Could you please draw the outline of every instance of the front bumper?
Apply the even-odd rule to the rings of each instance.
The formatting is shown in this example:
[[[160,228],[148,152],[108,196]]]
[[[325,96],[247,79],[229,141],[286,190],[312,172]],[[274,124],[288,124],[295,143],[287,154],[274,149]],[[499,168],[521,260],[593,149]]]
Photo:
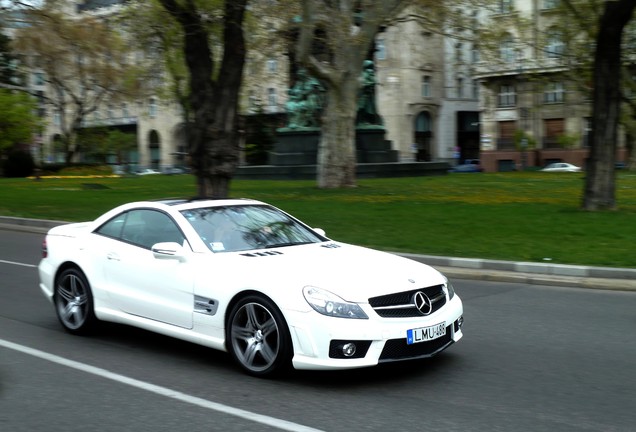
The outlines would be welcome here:
[[[447,302],[441,309],[430,315],[413,318],[381,318],[370,308],[364,310],[371,319],[365,320],[347,319],[319,316],[317,324],[315,312],[305,313],[293,313],[287,317],[294,346],[293,366],[297,369],[347,369],[374,366],[379,363],[426,358],[437,354],[462,338],[463,306],[461,299],[456,294],[453,299]],[[446,327],[445,335],[425,342],[407,344],[407,330],[433,326],[444,323]],[[343,355],[344,345],[352,343],[356,346],[355,354],[348,356]]]

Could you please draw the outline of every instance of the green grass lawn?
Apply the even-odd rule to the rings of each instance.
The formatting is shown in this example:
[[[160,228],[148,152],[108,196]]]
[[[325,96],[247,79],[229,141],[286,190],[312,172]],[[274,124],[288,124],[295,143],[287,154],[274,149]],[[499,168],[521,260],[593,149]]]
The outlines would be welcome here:
[[[231,196],[259,199],[280,207],[313,226],[324,228],[330,238],[385,250],[449,256],[622,267],[636,267],[636,174],[620,172],[617,181],[618,211],[593,213],[579,210],[585,174],[526,172],[522,173],[458,174],[436,177],[360,180],[357,188],[337,190],[319,190],[314,181],[232,181]],[[116,205],[135,200],[192,196],[196,193],[194,177],[186,175],[174,176],[149,176],[116,178],[0,179],[0,215],[73,221],[90,220]]]

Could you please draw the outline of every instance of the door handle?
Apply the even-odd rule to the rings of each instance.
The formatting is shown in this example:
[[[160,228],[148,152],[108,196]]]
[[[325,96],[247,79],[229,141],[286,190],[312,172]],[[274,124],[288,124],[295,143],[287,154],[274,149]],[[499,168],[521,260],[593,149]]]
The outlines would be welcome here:
[[[107,254],[107,259],[113,261],[120,261],[120,259],[118,255],[112,252]]]

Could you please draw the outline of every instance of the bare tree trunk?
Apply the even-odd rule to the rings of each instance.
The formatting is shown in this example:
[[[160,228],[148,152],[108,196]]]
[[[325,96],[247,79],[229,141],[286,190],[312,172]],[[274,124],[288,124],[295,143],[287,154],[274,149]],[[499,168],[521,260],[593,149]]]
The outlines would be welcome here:
[[[318,169],[317,178],[318,188],[356,187],[355,119],[355,89],[352,95],[344,96],[331,87],[328,91],[329,108],[324,111],[320,142],[318,152]]]
[[[594,102],[592,123],[593,127],[591,142],[590,157],[588,165],[582,206],[585,210],[592,211],[616,208],[615,189],[615,164],[616,144],[618,136],[617,132],[620,110],[621,41],[624,26],[630,19],[636,4],[633,0],[605,1],[605,9],[600,24],[597,42],[594,71]]]
[[[79,161],[79,154],[77,129],[71,128],[62,134],[65,146],[65,164],[68,165]]]
[[[213,81],[214,67],[213,53],[209,44],[210,34],[201,19],[202,14],[190,0],[183,5],[173,0],[159,0],[165,9],[181,24],[184,32],[184,50],[186,63],[190,74],[190,102],[194,119],[191,129],[189,148],[192,166],[197,179],[198,195],[202,197],[223,198],[229,196],[229,185],[238,164],[239,157],[238,142],[238,99],[246,52],[242,26],[247,0],[225,0],[223,36],[224,46],[223,56],[217,80]]]
[[[211,141],[208,154],[210,162],[209,172],[211,189],[210,196],[217,198],[229,197],[230,182],[239,164],[239,121],[238,104],[246,53],[246,45],[242,27],[247,0],[226,0],[225,5],[224,28],[224,51],[220,71],[213,90],[214,112],[214,119],[210,133]]]
[[[625,168],[631,170],[636,166],[636,153],[634,150],[635,137],[634,134],[628,131],[625,138],[626,144],[626,150]]]

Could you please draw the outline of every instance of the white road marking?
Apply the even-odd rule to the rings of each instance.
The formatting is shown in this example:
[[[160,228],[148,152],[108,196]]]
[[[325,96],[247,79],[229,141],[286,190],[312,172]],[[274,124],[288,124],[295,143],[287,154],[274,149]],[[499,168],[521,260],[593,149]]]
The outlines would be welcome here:
[[[37,267],[37,265],[21,263],[17,262],[2,260],[0,260],[0,263],[9,264],[27,267],[33,268]]]
[[[144,390],[150,392],[204,408],[235,416],[254,422],[273,427],[282,430],[294,432],[323,432],[323,431],[291,422],[251,412],[210,401],[167,388],[121,375],[107,370],[71,360],[52,354],[0,339],[0,346],[78,370]]]

